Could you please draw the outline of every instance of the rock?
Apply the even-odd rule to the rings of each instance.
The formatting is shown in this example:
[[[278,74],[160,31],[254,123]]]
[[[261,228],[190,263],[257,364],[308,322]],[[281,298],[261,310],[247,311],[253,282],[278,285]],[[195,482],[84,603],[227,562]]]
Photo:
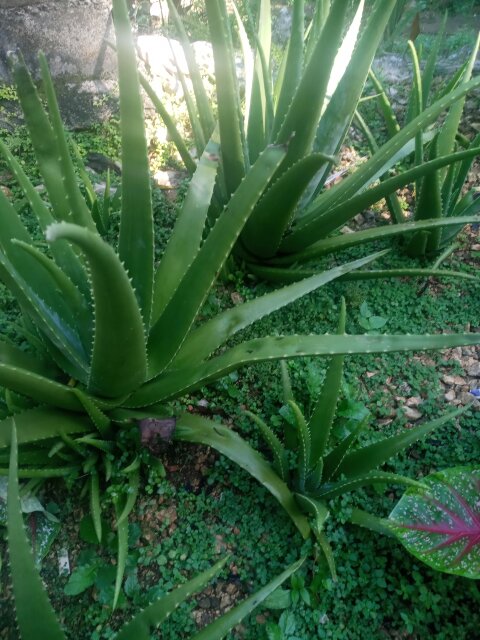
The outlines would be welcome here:
[[[416,407],[420,405],[423,401],[422,397],[416,396],[415,397],[411,397],[406,400],[406,405],[409,407]]]
[[[478,361],[467,367],[466,371],[468,375],[472,377],[479,378],[480,376],[480,362]]]
[[[460,376],[443,375],[442,379],[445,384],[449,386],[459,386],[464,385],[466,384],[466,380]]]
[[[407,418],[412,421],[416,421],[420,419],[422,415],[418,410],[412,407],[404,406],[403,410]]]

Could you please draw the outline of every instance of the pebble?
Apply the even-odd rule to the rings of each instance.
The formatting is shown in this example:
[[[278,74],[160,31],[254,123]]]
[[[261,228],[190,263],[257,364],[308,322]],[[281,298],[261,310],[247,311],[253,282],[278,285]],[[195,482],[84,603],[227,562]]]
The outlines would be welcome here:
[[[412,407],[404,406],[403,410],[406,416],[409,420],[415,421],[419,420],[422,416],[422,414],[416,409]]]

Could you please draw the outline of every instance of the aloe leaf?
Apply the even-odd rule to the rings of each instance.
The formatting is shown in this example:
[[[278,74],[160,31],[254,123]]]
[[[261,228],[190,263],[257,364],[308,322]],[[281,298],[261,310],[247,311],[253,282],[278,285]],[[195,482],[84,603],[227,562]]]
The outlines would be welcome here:
[[[422,76],[423,110],[427,107],[429,100],[430,92],[439,51],[444,36],[446,23],[448,15],[449,14],[445,11],[440,30],[435,39],[430,53],[427,59]]]
[[[251,596],[203,629],[192,637],[191,640],[221,640],[234,626],[238,624],[247,616],[286,580],[301,567],[305,559],[303,558],[288,567],[285,571]]]
[[[129,622],[122,627],[115,640],[150,640],[151,635],[150,631],[158,626],[175,611],[178,606],[192,594],[203,589],[206,585],[209,582],[219,574],[228,559],[228,557],[221,560],[214,565],[191,580],[176,588],[166,595],[153,602],[140,612]]]
[[[34,559],[23,524],[17,469],[18,463],[17,440],[15,423],[12,419],[10,464],[7,505],[7,527],[9,554],[18,629],[22,640],[33,640],[40,637],[56,640],[65,640],[65,636],[56,618],[35,565]]]
[[[261,0],[258,9],[257,48],[254,61],[250,90],[250,98],[245,110],[246,116],[246,130],[249,158],[250,163],[255,162],[261,152],[269,141],[269,100],[270,90],[267,86],[270,78],[266,76],[267,66],[263,63],[270,59],[271,37],[271,13],[270,0]]]
[[[176,440],[199,443],[212,447],[237,464],[251,475],[267,489],[277,500],[288,514],[304,538],[307,538],[310,532],[310,528],[306,519],[299,510],[294,497],[287,485],[282,481],[263,457],[237,434],[224,426],[197,416],[182,414],[178,419],[174,436]]]
[[[458,170],[452,189],[450,198],[447,204],[445,202],[445,210],[448,216],[451,210],[453,205],[458,201],[469,172],[473,159],[465,158],[459,165]],[[474,148],[480,146],[480,133],[469,143],[468,148]]]
[[[405,216],[398,197],[395,193],[390,193],[386,198],[387,206],[395,223],[401,223],[405,221]],[[355,113],[355,120],[365,136],[371,152],[373,154],[378,150],[378,146],[371,130],[357,109]],[[387,174],[380,177],[380,181],[384,182],[387,178]]]
[[[415,208],[414,217],[416,221],[428,219],[441,219],[443,215],[443,208],[441,192],[440,169],[428,174],[422,179],[419,191],[417,186],[418,199]],[[442,229],[437,227],[431,231],[428,237],[426,249],[427,252],[433,252],[438,250],[441,236]],[[416,256],[420,255],[417,249],[417,240],[415,234],[411,239],[407,250],[410,255]],[[433,161],[437,152],[437,139],[432,144],[430,157]]]
[[[189,365],[193,358],[197,361],[204,360],[220,346],[237,332],[263,317],[281,308],[321,286],[351,271],[367,264],[381,256],[384,252],[379,252],[321,273],[317,273],[299,283],[285,287],[223,312],[194,330],[185,341],[171,366],[178,368]]]
[[[266,360],[285,359],[308,356],[321,356],[347,355],[365,353],[382,353],[398,351],[433,350],[478,344],[480,340],[479,334],[440,334],[438,335],[318,335],[301,335],[269,337],[250,340],[230,349],[223,354],[210,360],[202,365],[191,368],[187,367],[170,372],[146,384],[129,398],[127,406],[134,407],[141,407],[192,391],[241,367]]]
[[[225,211],[217,221],[189,269],[170,300],[158,322],[152,328],[148,347],[150,376],[156,375],[169,363],[178,351],[229,254],[243,227],[259,197],[286,153],[283,147],[273,146],[267,148],[261,155],[231,199]]]
[[[120,594],[126,563],[128,552],[128,521],[126,518],[120,521],[121,510],[118,499],[115,503],[115,509],[117,524],[117,543],[118,547],[117,552],[117,562],[114,595],[112,607],[113,611],[116,608]]]
[[[196,168],[196,164],[189,152],[182,135],[177,128],[175,122],[149,82],[145,76],[140,73],[139,78],[140,84],[147,94],[166,127],[170,138],[175,145],[186,168],[190,175],[194,173]]]
[[[113,0],[113,12],[116,35],[119,75],[121,136],[122,142],[122,204],[119,243],[119,255],[132,281],[146,327],[149,327],[153,287],[154,251],[153,242],[153,218],[147,145],[144,127],[142,99],[136,61],[135,48],[128,17],[128,12],[125,0]]]
[[[94,231],[96,228],[87,205],[81,193],[78,185],[73,163],[71,157],[52,81],[45,56],[40,53],[39,58],[41,73],[46,95],[49,112],[53,133],[56,139],[59,156],[59,160],[60,168],[68,205],[71,213],[71,221]]]
[[[439,134],[438,147],[439,156],[453,151],[455,139],[462,116],[465,102],[465,95],[463,95],[452,105]],[[467,86],[472,75],[480,44],[480,33],[479,33],[475,44],[466,66],[459,88]]]
[[[15,415],[15,419],[12,417],[8,417],[0,421],[0,448],[4,448],[9,446],[11,442],[11,430],[14,423],[16,424],[18,443],[22,444],[35,443],[56,437],[63,433],[80,433],[89,431],[91,427],[90,423],[81,415],[42,407],[25,411]]]
[[[155,275],[155,282],[152,315],[152,326],[158,320],[199,250],[215,183],[217,173],[219,145],[213,138],[208,144],[200,159],[198,166],[189,185],[188,191],[171,237]]]
[[[183,95],[183,99],[187,108],[189,123],[191,127],[194,141],[195,147],[199,152],[203,152],[206,144],[206,140],[203,131],[194,98],[190,93],[186,78],[178,59],[175,49],[170,38],[168,38],[171,52],[174,63],[176,67],[177,77],[179,80],[182,87]]]
[[[102,536],[101,506],[100,501],[99,477],[97,472],[93,471],[90,476],[90,511],[94,527],[95,533],[99,542],[101,542]]]
[[[277,142],[285,143],[289,142],[288,153],[281,170],[285,170],[305,155],[311,149],[324,103],[331,68],[335,59],[343,28],[348,3],[335,1],[328,15],[325,27],[322,31],[304,71],[277,137]],[[327,153],[326,148],[322,147],[322,152]]]
[[[294,96],[301,78],[303,64],[304,34],[304,0],[296,0],[293,5],[292,25],[288,45],[282,77],[282,81],[278,89],[278,96],[275,111],[275,116],[272,133],[273,137],[277,135],[284,120]]]
[[[75,327],[79,334],[86,353],[90,348],[91,344],[92,324],[91,312],[87,301],[82,294],[60,267],[54,262],[32,245],[18,240],[13,239],[11,243],[20,248],[31,256],[37,263],[37,269],[44,270],[50,277],[51,282],[50,287],[55,288],[68,314],[62,309],[56,308],[58,315],[67,315],[65,319],[71,327]]]
[[[419,488],[425,486],[413,479],[393,473],[378,471],[372,471],[367,473],[344,480],[340,480],[335,482],[322,485],[318,490],[311,493],[316,499],[328,500],[334,498],[359,488],[372,485],[389,483],[398,484]]]
[[[381,174],[385,172],[384,168],[389,159],[402,149],[407,142],[414,138],[417,132],[426,128],[429,124],[433,123],[440,113],[480,84],[480,78],[475,78],[437,101],[411,122],[380,148],[378,152],[366,163],[360,167],[350,176],[323,195],[318,196],[308,208],[299,225],[296,234],[303,230],[308,225],[322,212],[335,206],[340,202],[350,198],[370,183],[371,178],[381,170]],[[307,235],[304,239],[308,244],[312,243],[312,238]]]
[[[310,466],[313,468],[324,455],[329,440],[331,428],[334,420],[337,405],[341,389],[341,384],[343,373],[344,355],[337,355],[332,358],[329,364],[321,391],[309,422],[309,428],[311,435],[311,445]],[[346,306],[344,298],[342,298],[338,324],[337,329],[337,334],[341,335],[345,335],[346,315]]]
[[[247,130],[249,113],[250,113],[252,88],[254,69],[254,55],[252,50],[250,44],[246,30],[239,12],[235,3],[232,3],[231,7],[234,14],[243,57],[244,93],[244,125],[245,131]]]
[[[382,0],[375,4],[367,24],[354,51],[352,59],[338,85],[321,119],[316,133],[315,148],[327,154],[335,154],[340,147],[351,121],[366,80],[370,66],[379,44],[390,15],[395,4],[395,0]]]
[[[400,269],[368,270],[361,270],[351,271],[339,277],[339,281],[397,278],[398,277],[452,277],[464,279],[476,282],[480,282],[478,276],[464,272],[442,269],[438,269],[433,267],[425,269],[410,268]],[[299,268],[263,267],[249,263],[249,270],[253,275],[257,275],[263,280],[275,283],[294,283],[314,275],[318,272],[318,268]]]
[[[36,190],[23,170],[22,166],[14,157],[4,143],[0,139],[0,151],[3,155],[10,169],[14,175],[38,220],[40,227],[44,232],[48,225],[56,221],[50,211],[43,201],[40,195]],[[80,289],[84,295],[88,295],[89,289],[86,274],[80,261],[71,248],[67,244],[62,244],[52,249],[52,255],[57,263]]]
[[[204,137],[207,141],[212,133],[215,126],[215,121],[211,105],[202,80],[201,74],[195,59],[194,50],[189,40],[182,21],[175,5],[171,0],[168,0],[169,13],[173,18],[178,35],[185,57],[197,105],[198,112],[203,132]]]
[[[87,352],[71,309],[61,295],[49,269],[45,269],[45,264],[39,264],[36,258],[22,249],[19,245],[12,242],[12,238],[21,238],[26,244],[30,244],[30,239],[12,224],[13,220],[10,216],[13,207],[4,200],[5,196],[0,193],[0,208],[4,222],[1,226],[0,237],[0,276],[4,283],[14,294],[21,306],[23,312],[29,314],[37,327],[47,336],[49,340],[67,356],[70,363],[65,370],[82,380],[87,367]]]
[[[368,424],[369,416],[366,416],[364,420],[360,421],[358,425],[330,451],[323,459],[323,474],[324,482],[331,480],[332,476],[336,473],[340,465],[357,440],[360,433]]]
[[[129,474],[129,481],[128,492],[126,500],[124,506],[117,519],[117,527],[121,525],[123,521],[127,519],[132,510],[135,505],[136,500],[138,495],[140,482],[140,476],[139,471],[140,470],[136,469]]]
[[[410,40],[408,42],[408,46],[412,60],[413,74],[412,101],[412,117],[414,118],[421,114],[423,106],[422,83],[420,68],[420,64],[415,43]],[[418,130],[415,136],[415,165],[417,166],[421,164],[423,160],[423,135],[422,130]],[[416,193],[419,193],[421,183],[417,182],[416,187]]]
[[[400,126],[390,101],[383,85],[371,68],[369,74],[370,79],[377,94],[377,100],[385,122],[389,136],[392,137],[400,131]]]
[[[312,469],[310,466],[311,444],[311,436],[308,425],[302,412],[294,400],[289,401],[290,409],[292,409],[295,422],[298,445],[297,450],[297,471],[299,492],[304,492],[305,490],[307,475]]]
[[[72,392],[78,399],[91,420],[102,436],[107,436],[111,422],[110,418],[100,409],[93,398],[89,396],[77,387],[73,387]]]
[[[49,119],[44,109],[31,77],[24,64],[15,59],[13,67],[13,73],[18,95],[35,153],[41,174],[43,178],[56,220],[72,220],[71,214],[62,178],[62,173],[60,165],[58,144]]]
[[[30,360],[21,356],[12,350],[10,346],[0,342],[0,385],[6,388],[26,396],[38,402],[73,411],[81,410],[81,405],[74,395],[71,387],[52,380],[48,373],[31,366]]]
[[[226,8],[223,0],[207,0],[206,5],[210,34],[212,42],[215,70],[218,112],[218,120],[222,152],[222,158],[225,175],[227,193],[231,194],[235,192],[245,174],[245,161],[243,143],[243,124],[240,109],[238,89],[234,65],[235,57],[226,12]]]
[[[273,431],[260,417],[249,411],[245,411],[245,415],[252,419],[258,428],[259,428],[264,439],[268,445],[273,455],[274,461],[274,467],[280,477],[284,482],[288,482],[288,468],[287,453],[285,448],[282,444],[279,439]]]
[[[404,430],[399,434],[364,447],[349,453],[344,457],[342,462],[336,470],[335,477],[344,474],[348,479],[368,472],[382,465],[390,458],[404,450],[419,439],[424,437],[436,429],[463,414],[470,407],[468,406],[450,412],[435,420],[420,425],[411,429]]]
[[[392,237],[418,231],[429,231],[439,227],[443,227],[447,228],[451,226],[459,227],[469,224],[478,222],[478,216],[463,215],[457,218],[445,218],[389,225],[377,228],[360,231],[350,234],[346,234],[332,237],[321,240],[306,249],[287,258],[277,258],[271,261],[273,264],[284,264],[293,261],[305,261],[313,259],[323,255],[375,240]],[[472,206],[472,210],[476,211],[477,207]],[[468,215],[468,209],[464,212]]]
[[[90,369],[89,388],[107,397],[118,397],[130,392],[145,380],[146,370],[146,355],[144,329],[141,313],[126,271],[112,248],[97,235],[76,225],[61,223],[48,227],[46,239],[50,242],[61,239],[65,239],[79,246],[87,257],[90,267],[95,309],[95,331]]]
[[[281,250],[290,252],[304,249],[320,238],[343,225],[357,213],[362,211],[382,198],[387,196],[403,186],[442,167],[452,163],[474,157],[478,152],[478,148],[437,158],[421,165],[405,171],[398,175],[385,180],[378,185],[360,193],[354,194],[330,209],[323,211],[319,208],[314,211],[315,216],[311,217],[308,224],[303,223],[292,230],[292,234],[285,239],[280,248]],[[345,182],[350,179],[346,177]],[[361,167],[357,171],[362,171]]]
[[[427,488],[421,489],[409,489],[404,495],[389,516],[389,524],[407,550],[424,563],[437,570],[473,579],[480,579],[480,513],[478,500],[480,488],[480,468],[473,466],[465,466],[448,469],[426,476],[423,481]]]
[[[241,236],[241,240],[249,252],[262,258],[268,258],[274,256],[291,221],[296,207],[303,193],[310,181],[327,159],[323,154],[312,154],[300,160],[292,166],[276,180],[259,202],[246,224]]]
[[[396,536],[392,531],[387,520],[376,516],[358,508],[353,508],[351,514],[350,521],[351,523],[368,529],[385,536],[395,538]]]
[[[352,57],[357,41],[363,17],[365,2],[364,0],[359,0],[355,13],[336,55],[330,74],[327,90],[327,100],[330,100],[334,94],[341,80],[352,61]],[[356,65],[359,66],[361,56],[357,52],[355,60]]]

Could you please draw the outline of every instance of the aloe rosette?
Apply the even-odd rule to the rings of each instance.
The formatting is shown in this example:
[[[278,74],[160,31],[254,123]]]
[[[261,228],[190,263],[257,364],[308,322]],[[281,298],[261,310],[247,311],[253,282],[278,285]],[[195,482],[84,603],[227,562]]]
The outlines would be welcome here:
[[[19,304],[24,342],[21,348],[4,340],[0,342],[0,383],[6,390],[6,403],[15,420],[20,448],[20,474],[25,477],[85,476],[96,533],[101,538],[101,485],[112,476],[112,459],[120,453],[129,459],[123,471],[128,490],[115,503],[120,543],[115,603],[119,595],[126,548],[126,522],[139,489],[140,457],[118,437],[143,418],[163,419],[172,412],[164,403],[199,388],[240,367],[271,359],[441,348],[479,343],[479,334],[415,336],[358,336],[334,335],[280,336],[254,339],[229,348],[224,345],[236,333],[261,318],[338,277],[370,263],[377,254],[320,273],[230,309],[203,323],[198,323],[199,312],[263,192],[290,152],[289,142],[265,146],[240,179],[225,208],[214,219],[209,217],[218,175],[219,144],[214,130],[198,163],[167,248],[157,265],[155,258],[151,190],[139,78],[125,0],[113,0],[118,52],[122,151],[120,234],[109,244],[102,235],[106,221],[99,218],[80,188],[69,140],[64,130],[46,60],[39,58],[48,111],[44,107],[25,66],[14,59],[13,70],[23,111],[48,197],[45,202],[8,149],[0,143],[0,149],[24,193],[48,244],[37,242],[10,201],[0,191],[0,276]],[[13,418],[11,414],[0,422],[0,469],[5,474]]]
[[[450,210],[466,177],[465,168],[479,152],[478,138],[461,150],[455,150],[451,136],[452,127],[457,127],[465,94],[479,85],[479,79],[470,80],[471,67],[431,103],[411,112],[411,116],[403,128],[398,124],[382,86],[380,95],[392,137],[381,148],[356,110],[376,51],[390,17],[400,3],[395,0],[377,0],[367,18],[363,0],[357,3],[354,18],[349,22],[349,3],[338,0],[316,2],[314,15],[305,28],[304,0],[293,1],[291,31],[277,74],[271,53],[271,0],[260,0],[255,34],[250,38],[237,10],[233,10],[244,61],[245,95],[243,101],[235,72],[231,22],[224,0],[205,0],[215,65],[216,89],[216,108],[221,149],[221,170],[210,215],[214,218],[264,149],[270,144],[288,144],[288,152],[268,182],[234,247],[234,253],[256,275],[269,280],[291,281],[312,273],[317,259],[325,253],[385,238],[447,237],[464,225],[477,219],[478,208],[465,200],[455,208],[456,222],[447,215],[441,217],[426,201],[413,221],[406,220],[395,194],[396,190],[412,182],[430,184],[440,172],[448,171],[450,188],[454,177],[454,189],[448,193]],[[185,29],[173,3],[169,3],[188,66],[193,89],[189,94],[182,70],[178,69],[187,100],[196,149],[203,149],[215,126],[213,112]],[[355,116],[367,133],[373,156],[331,187],[324,189],[350,125]],[[396,224],[342,236],[337,233],[351,218],[386,197]],[[144,77],[143,84],[165,123],[189,172],[194,169],[186,153],[187,145],[159,97]],[[394,277],[402,275],[451,275],[468,278],[473,276],[441,269],[435,264],[432,269],[372,270],[358,272],[352,277]],[[447,122],[440,130],[442,141],[438,154],[423,163],[423,145],[434,134],[423,135],[445,110],[449,110]],[[414,167],[390,177],[391,169],[414,153],[417,160]]]
[[[475,194],[476,188],[463,189],[474,157],[468,153],[478,147],[480,136],[475,136],[471,141],[459,132],[466,96],[460,96],[451,107],[442,125],[424,135],[419,131],[415,137],[414,166],[420,166],[428,155],[428,164],[440,157],[451,154],[452,162],[447,166],[439,166],[424,176],[415,176],[415,189],[416,199],[411,221],[420,222],[429,219],[448,220],[453,224],[443,227],[425,228],[411,236],[405,250],[412,256],[433,255],[441,250],[447,250],[433,264],[436,270],[451,252],[448,248],[464,225],[461,219],[455,226],[455,219],[477,214],[480,210],[480,203]],[[406,126],[438,101],[456,89],[462,89],[471,79],[480,44],[480,36],[478,36],[470,56],[452,77],[443,83],[443,87],[435,94],[433,89],[438,56],[445,32],[446,16],[421,71],[420,51],[414,43],[409,43],[413,65],[413,82],[405,118]],[[374,73],[369,71],[375,94],[389,134],[394,137],[401,129],[400,121],[390,103],[385,89]],[[397,196],[392,194],[386,199],[393,221],[400,226],[407,221]],[[373,155],[379,150],[374,134],[357,111],[356,122],[364,133]],[[455,155],[458,151],[467,151],[463,157]]]

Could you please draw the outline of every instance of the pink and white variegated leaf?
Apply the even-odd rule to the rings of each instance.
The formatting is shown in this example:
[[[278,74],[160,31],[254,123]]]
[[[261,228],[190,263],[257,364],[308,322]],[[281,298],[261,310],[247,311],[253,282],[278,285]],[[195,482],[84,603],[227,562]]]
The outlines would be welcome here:
[[[440,571],[474,579],[480,579],[480,466],[464,466],[447,469],[430,475],[422,479],[423,483],[429,486],[428,490],[412,488],[407,491],[389,516],[390,525],[406,549],[416,557],[431,567]]]

